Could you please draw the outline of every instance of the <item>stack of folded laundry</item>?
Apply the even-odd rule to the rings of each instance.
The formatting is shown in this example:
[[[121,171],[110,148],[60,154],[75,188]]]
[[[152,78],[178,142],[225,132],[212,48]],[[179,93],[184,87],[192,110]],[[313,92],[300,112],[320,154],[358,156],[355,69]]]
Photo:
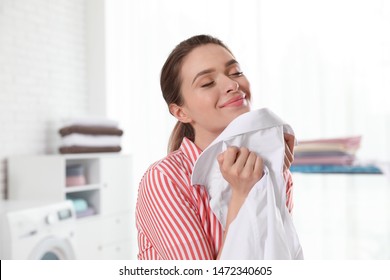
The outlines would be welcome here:
[[[326,139],[320,139],[314,140],[300,141],[298,146],[294,149],[294,164],[298,165],[311,164],[334,165],[351,165],[355,159],[355,155],[360,146],[361,136],[357,136],[355,137],[338,138]]]
[[[94,208],[88,205],[87,201],[85,199],[77,197],[69,196],[67,196],[67,199],[71,201],[73,203],[77,218],[81,218],[89,216],[96,214],[96,212]]]
[[[315,173],[382,173],[376,166],[370,165],[362,165],[357,163],[356,158],[356,153],[360,147],[361,140],[361,136],[355,136],[351,137],[322,139],[300,141],[298,146],[294,150],[294,160],[290,170],[294,172]]]
[[[85,178],[84,166],[80,164],[73,164],[75,165],[70,165],[66,166],[66,186],[68,187],[75,186],[79,186],[86,185],[87,183],[86,176]]]
[[[79,119],[73,119],[65,122],[63,126],[59,129],[59,133],[61,136],[61,143],[58,151],[63,154],[76,153],[88,153],[111,152],[121,152],[121,137],[124,131],[118,128],[118,122],[104,118],[81,118]]]

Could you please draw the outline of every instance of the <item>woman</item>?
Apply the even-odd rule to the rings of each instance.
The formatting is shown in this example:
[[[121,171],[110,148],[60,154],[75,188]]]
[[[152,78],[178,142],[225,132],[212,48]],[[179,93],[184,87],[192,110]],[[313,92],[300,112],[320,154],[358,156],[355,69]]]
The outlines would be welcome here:
[[[193,165],[199,155],[226,127],[236,117],[249,111],[251,95],[249,83],[232,53],[220,40],[204,34],[190,38],[180,43],[168,57],[162,69],[160,82],[163,95],[171,113],[178,121],[171,135],[167,156],[149,167],[140,183],[136,211],[139,250],[138,259],[218,259],[223,247],[224,238],[228,232],[230,224],[234,219],[250,190],[263,177],[263,160],[245,147],[230,147],[217,158],[222,175],[233,189],[224,230],[211,210],[207,193],[203,186],[190,184]],[[287,180],[287,205],[290,211],[292,207],[291,191],[292,187],[291,175],[288,170],[293,158],[292,152],[294,139],[291,135],[285,134],[286,145],[285,166],[285,176]]]

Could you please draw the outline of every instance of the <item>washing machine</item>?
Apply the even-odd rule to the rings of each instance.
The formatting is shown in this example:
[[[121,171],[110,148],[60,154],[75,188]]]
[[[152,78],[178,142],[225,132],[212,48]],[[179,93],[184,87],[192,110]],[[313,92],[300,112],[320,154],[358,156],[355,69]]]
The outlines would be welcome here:
[[[29,260],[27,259],[43,260],[76,259],[74,242],[75,222],[75,213],[73,205],[70,201],[66,201],[54,202],[5,200],[0,202],[0,259],[8,259]]]

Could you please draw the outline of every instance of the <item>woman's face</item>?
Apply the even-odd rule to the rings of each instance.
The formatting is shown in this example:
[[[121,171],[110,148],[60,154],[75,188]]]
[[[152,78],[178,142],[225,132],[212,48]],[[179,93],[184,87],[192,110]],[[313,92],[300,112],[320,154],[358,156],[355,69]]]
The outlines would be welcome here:
[[[250,110],[249,102],[250,98],[250,86],[249,82],[243,73],[238,63],[229,51],[219,45],[213,44],[208,44],[196,48],[184,59],[181,71],[182,86],[181,87],[184,103],[181,107],[187,118],[185,122],[191,123],[195,131],[195,142],[200,148],[204,148],[214,140],[226,127],[234,118]]]

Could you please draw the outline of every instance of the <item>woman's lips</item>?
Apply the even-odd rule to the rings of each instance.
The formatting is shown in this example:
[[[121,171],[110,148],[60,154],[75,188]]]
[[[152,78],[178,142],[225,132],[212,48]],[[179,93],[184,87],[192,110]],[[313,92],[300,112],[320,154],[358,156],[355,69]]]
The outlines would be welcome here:
[[[232,98],[226,102],[222,105],[221,104],[220,108],[227,107],[237,107],[242,106],[245,100],[245,95],[246,94],[242,95]]]

